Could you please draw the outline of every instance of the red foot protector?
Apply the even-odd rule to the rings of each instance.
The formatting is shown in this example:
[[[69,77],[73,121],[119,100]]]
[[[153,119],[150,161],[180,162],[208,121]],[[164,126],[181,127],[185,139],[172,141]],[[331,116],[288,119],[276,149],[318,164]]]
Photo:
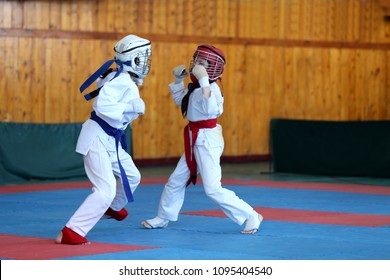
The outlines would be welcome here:
[[[62,230],[62,235],[61,244],[77,245],[81,244],[88,243],[88,240],[84,237],[73,231],[72,229],[68,228],[65,226]]]
[[[112,208],[108,208],[106,212],[105,211],[105,215],[109,216],[119,221],[121,221],[125,219],[128,215],[128,211],[124,208],[118,211],[113,210]]]
[[[113,244],[93,242],[88,245],[73,246],[58,244],[55,243],[53,239],[23,236],[4,234],[0,234],[0,259],[23,260],[45,260],[67,258],[79,256],[85,256],[120,252],[141,250],[154,249],[160,247]]]
[[[289,222],[295,222],[313,224],[324,224],[350,226],[365,226],[369,227],[390,226],[390,215],[366,214],[359,214],[336,212],[331,212],[311,210],[302,210],[278,208],[262,207],[254,207],[256,211],[263,216],[265,221],[269,220]],[[204,216],[221,217],[227,217],[221,210],[206,210],[204,211],[199,211],[185,212],[181,214]]]

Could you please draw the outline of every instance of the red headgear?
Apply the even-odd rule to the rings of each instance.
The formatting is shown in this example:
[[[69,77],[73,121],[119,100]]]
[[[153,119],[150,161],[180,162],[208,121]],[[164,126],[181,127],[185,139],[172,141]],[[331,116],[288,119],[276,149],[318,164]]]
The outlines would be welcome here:
[[[193,60],[191,61],[190,70],[191,71],[194,65],[198,63],[202,64],[206,69],[210,80],[214,81],[221,77],[223,73],[224,68],[226,61],[224,54],[221,50],[211,45],[199,45],[193,56]],[[196,78],[191,74],[191,79],[193,82],[197,82]]]

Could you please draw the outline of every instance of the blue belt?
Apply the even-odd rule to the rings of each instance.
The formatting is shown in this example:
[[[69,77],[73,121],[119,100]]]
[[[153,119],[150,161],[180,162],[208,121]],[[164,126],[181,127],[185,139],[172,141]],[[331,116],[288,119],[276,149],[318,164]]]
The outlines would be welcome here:
[[[117,158],[121,174],[121,178],[128,202],[130,202],[134,201],[134,200],[128,180],[124,169],[120,161],[118,151],[119,142],[121,142],[122,148],[127,151],[127,147],[126,136],[123,130],[118,129],[114,128],[111,126],[106,122],[104,120],[97,116],[95,111],[92,111],[90,119],[91,119],[97,122],[104,131],[109,135],[115,137],[116,150],[117,154]]]

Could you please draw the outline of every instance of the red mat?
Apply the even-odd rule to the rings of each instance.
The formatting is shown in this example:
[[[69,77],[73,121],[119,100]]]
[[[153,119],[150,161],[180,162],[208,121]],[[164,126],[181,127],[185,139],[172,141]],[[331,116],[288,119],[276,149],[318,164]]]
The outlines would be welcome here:
[[[19,193],[28,192],[51,191],[64,190],[75,189],[79,189],[92,188],[92,184],[88,181],[81,181],[79,182],[63,182],[55,183],[33,184],[7,185],[0,186],[0,194],[4,194]],[[167,179],[165,178],[146,178],[141,180],[140,188],[144,184],[162,184],[166,183]]]
[[[237,179],[222,179],[223,184],[230,185],[267,187],[276,188],[298,189],[309,190],[319,190],[341,192],[357,193],[366,194],[371,194],[390,195],[390,187],[384,186],[380,186],[357,184],[339,184],[333,183],[311,182],[280,181],[251,180]]]
[[[19,193],[28,192],[51,191],[64,190],[73,189],[77,189],[92,188],[92,186],[90,182],[65,182],[63,183],[59,183],[37,184],[26,184],[7,186],[0,186],[0,194],[4,194]]]
[[[258,207],[254,207],[257,212],[262,214],[265,220],[289,222],[293,222],[315,224],[344,225],[342,226],[365,226],[369,227],[390,226],[390,215],[384,215],[362,214],[356,214],[337,212],[316,211],[310,210],[298,210],[278,208]],[[221,210],[206,210],[204,211],[200,211],[184,212],[181,214],[202,216],[221,217],[227,217]]]
[[[44,260],[64,258],[80,256],[85,256],[99,254],[113,253],[127,251],[142,250],[158,248],[159,247],[145,246],[127,245],[111,244],[94,242],[89,245],[69,245],[55,244],[53,239],[18,236],[16,235],[0,234],[0,259],[25,260]]]
[[[237,179],[222,179],[222,184],[226,185],[247,186],[258,187],[285,188],[290,189],[318,190],[355,193],[368,194],[390,195],[390,187],[368,185],[352,184],[335,184],[331,183],[309,182],[278,181],[253,180]],[[59,183],[37,184],[26,184],[7,186],[0,186],[0,194],[20,193],[25,192],[50,191],[73,189],[91,188],[92,186],[89,181],[84,181],[82,182],[65,182]],[[167,178],[142,178],[141,181],[140,187],[152,184],[164,184],[167,182]],[[197,180],[199,185],[202,183],[201,180]]]

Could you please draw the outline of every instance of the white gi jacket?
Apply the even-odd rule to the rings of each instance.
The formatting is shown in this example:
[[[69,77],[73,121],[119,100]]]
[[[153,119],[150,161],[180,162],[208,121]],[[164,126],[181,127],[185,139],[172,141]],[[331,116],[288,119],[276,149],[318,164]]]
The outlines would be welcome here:
[[[203,92],[201,88],[196,88],[191,94],[189,100],[187,114],[186,118],[191,122],[195,122],[205,120],[214,119],[220,116],[223,112],[223,105],[224,99],[218,84],[214,82],[210,84],[211,96],[207,98],[203,96]],[[224,142],[222,132],[222,128],[218,123],[215,128],[209,129],[200,129],[198,135],[195,145],[205,145],[207,144],[211,147],[224,147]],[[183,98],[188,91],[184,86],[184,82],[178,84],[172,83],[169,86],[171,92],[176,105],[180,106]]]
[[[119,76],[112,80],[116,72],[112,72],[103,80],[99,78],[97,81],[97,86],[101,87],[104,83],[104,87],[100,91],[99,95],[94,99],[93,108],[97,115],[99,117],[116,129],[125,130],[132,121],[138,118],[139,114],[134,112],[125,112],[127,104],[136,99],[140,99],[140,96],[138,88],[128,73],[121,73]],[[107,135],[97,122],[90,119],[88,119],[83,125],[76,147],[76,152],[81,154],[86,155],[92,143],[96,137],[99,137],[103,144],[104,144],[108,151],[115,151],[115,139]]]

